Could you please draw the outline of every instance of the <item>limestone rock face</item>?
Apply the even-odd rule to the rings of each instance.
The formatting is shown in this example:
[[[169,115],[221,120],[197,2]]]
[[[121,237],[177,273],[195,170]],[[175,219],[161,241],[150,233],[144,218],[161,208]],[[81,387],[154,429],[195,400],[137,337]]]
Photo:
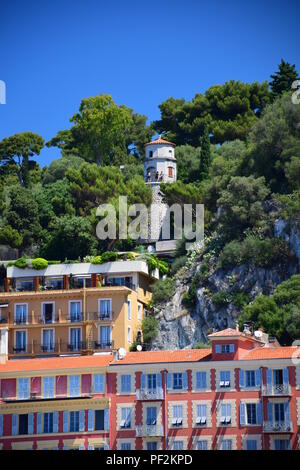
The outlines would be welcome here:
[[[230,292],[233,281],[236,289],[247,293],[251,302],[260,293],[267,295],[272,294],[276,286],[293,275],[300,272],[300,227],[295,224],[289,224],[280,219],[275,222],[274,229],[274,237],[283,237],[287,240],[297,259],[292,259],[285,270],[279,265],[271,269],[257,268],[252,266],[244,265],[237,266],[228,271],[217,269],[212,272],[206,280],[205,287],[197,283],[196,299],[194,307],[187,310],[184,306],[183,297],[190,287],[199,267],[195,266],[189,270],[177,281],[175,294],[168,302],[158,307],[157,317],[159,318],[159,333],[151,345],[152,349],[174,349],[191,348],[196,342],[207,342],[207,336],[213,329],[218,330],[228,327],[234,327],[240,311],[231,299],[221,307],[215,304],[212,299],[214,292]]]

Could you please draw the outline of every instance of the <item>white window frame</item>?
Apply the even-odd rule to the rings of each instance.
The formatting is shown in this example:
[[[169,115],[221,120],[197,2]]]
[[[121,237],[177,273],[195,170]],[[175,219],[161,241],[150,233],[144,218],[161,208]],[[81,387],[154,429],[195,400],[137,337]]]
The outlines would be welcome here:
[[[75,300],[69,300],[68,305],[68,315],[71,320],[71,304],[74,303],[79,303],[80,305],[80,315],[82,312],[82,300],[78,300],[74,299]],[[73,323],[75,323],[74,321]]]
[[[75,329],[80,330],[80,342],[82,342],[82,327],[80,326],[81,327],[75,326],[71,327],[69,327],[69,344],[71,344],[71,330]]]
[[[41,345],[45,346],[44,345],[43,340],[43,331],[49,331],[49,330],[53,331],[53,349],[54,347],[53,351],[49,351],[49,352],[53,352],[55,349],[55,328],[42,328],[41,331]]]
[[[25,329],[17,329],[16,331],[15,329],[14,336],[14,347],[16,348],[17,344],[16,346],[16,336],[18,332],[24,332],[25,334],[25,351],[24,351],[26,354],[27,350],[28,335],[28,331]]]
[[[98,330],[98,339],[100,344],[102,345],[103,343],[102,344],[101,332],[101,328],[109,328],[110,330],[110,335],[109,342],[112,343],[112,327],[109,325],[99,325]]]
[[[71,397],[76,397],[81,396],[81,375],[79,374],[76,374],[72,375],[68,375],[68,396]],[[79,390],[78,394],[74,394],[76,395],[71,394],[71,378],[73,378],[74,377],[78,377],[79,379]]]
[[[28,306],[29,304],[25,302],[20,302],[22,303],[18,303],[14,304],[14,323],[16,324],[20,324],[20,325],[24,324],[28,324]],[[16,309],[17,311],[16,307],[18,306],[22,306],[25,305],[26,307],[26,322],[24,323],[16,323]]]
[[[19,377],[17,383],[17,395],[18,399],[25,400],[29,399],[30,397],[30,378],[24,377]],[[19,386],[20,388],[20,382],[22,381],[26,381],[27,385],[27,393],[25,397],[22,392],[22,394],[20,394]]]
[[[131,312],[132,306],[132,301],[127,299],[126,305],[127,313],[127,321],[131,321],[132,317],[132,310]]]
[[[42,377],[42,394],[43,398],[55,398],[55,394],[56,380],[55,381],[56,377],[54,376],[46,376]],[[46,395],[44,394],[45,388],[44,389],[45,379],[53,379],[53,394],[52,396],[48,394]]]
[[[127,340],[128,344],[131,344],[132,342],[132,331],[131,326],[128,326],[127,329]]]
[[[142,304],[138,302],[137,305],[137,319],[138,321],[142,321]]]
[[[106,320],[111,320],[112,318],[112,298],[98,298],[98,313],[99,317],[101,314],[101,310],[100,306],[102,301],[108,301],[110,305],[109,316]]]

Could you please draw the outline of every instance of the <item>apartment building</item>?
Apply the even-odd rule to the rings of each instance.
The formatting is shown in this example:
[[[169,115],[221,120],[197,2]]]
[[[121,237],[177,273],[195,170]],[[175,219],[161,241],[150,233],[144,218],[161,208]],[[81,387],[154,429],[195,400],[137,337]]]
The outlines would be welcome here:
[[[210,335],[212,349],[136,352],[129,352],[122,358],[106,353],[88,356],[33,359],[8,361],[0,366],[0,449],[68,449],[171,450],[297,450],[300,444],[300,347],[280,347],[276,342],[270,341],[265,333],[227,329]]]
[[[42,270],[37,270],[26,268],[8,267],[4,293],[0,293],[0,333],[2,338],[2,345],[7,344],[6,351],[0,351],[3,354],[7,353],[9,358],[25,357],[34,357],[67,354],[89,354],[122,348],[129,349],[139,330],[144,314],[144,307],[151,297],[150,285],[158,276],[157,272],[149,275],[146,261],[118,261],[97,265],[89,263],[61,264],[53,264]]]

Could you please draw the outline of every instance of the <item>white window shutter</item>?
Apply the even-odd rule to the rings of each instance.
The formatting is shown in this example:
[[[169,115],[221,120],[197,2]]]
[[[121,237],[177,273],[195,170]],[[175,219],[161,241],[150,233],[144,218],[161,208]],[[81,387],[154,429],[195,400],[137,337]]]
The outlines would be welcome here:
[[[88,410],[88,431],[94,431],[94,417],[95,413],[94,410]]]
[[[38,412],[40,413],[37,413],[37,434],[41,434],[43,432],[42,427],[42,421],[43,423],[42,417],[42,413]]]
[[[64,411],[63,414],[63,432],[68,432],[68,411]]]
[[[53,431],[54,433],[58,433],[59,431],[59,412],[54,412],[53,415]]]
[[[79,413],[79,430],[80,432],[84,432],[85,430],[85,411],[83,410],[82,409]]]

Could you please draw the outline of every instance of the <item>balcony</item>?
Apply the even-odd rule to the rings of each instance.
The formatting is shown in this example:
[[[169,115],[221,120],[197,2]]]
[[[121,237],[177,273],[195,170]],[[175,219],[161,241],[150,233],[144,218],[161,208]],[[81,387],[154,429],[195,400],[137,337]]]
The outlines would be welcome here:
[[[67,351],[70,352],[75,352],[87,349],[87,343],[84,341],[78,341],[80,342],[72,343],[67,343]],[[64,343],[63,344],[64,346]]]
[[[109,342],[100,342],[94,341],[93,344],[93,349],[96,350],[100,350],[104,351],[113,349],[114,344],[113,341]]]
[[[292,423],[291,421],[272,421],[274,422],[267,421],[269,422],[264,422],[263,427],[263,432],[268,433],[288,433],[293,432],[293,428]]]
[[[4,402],[14,402],[35,401],[58,400],[73,399],[88,398],[92,398],[93,394],[91,389],[86,392],[81,392],[77,394],[71,395],[67,393],[59,394],[54,394],[51,396],[44,396],[41,394],[37,392],[32,392],[26,397],[21,397],[8,395],[4,392],[1,397]]]
[[[87,321],[111,321],[114,314],[113,310],[109,312],[104,312],[106,313],[100,312],[87,312],[85,315],[86,322]]]
[[[136,427],[136,437],[162,437],[164,434],[162,425],[156,425],[141,425]]]
[[[56,312],[51,313],[53,314],[42,315],[38,312],[31,311],[24,315],[16,317],[13,312],[8,312],[8,314],[4,315],[0,318],[0,324],[7,324],[17,326],[25,326],[38,325],[65,324],[63,323],[74,324],[89,321],[94,321],[92,322],[101,321],[112,321],[112,319],[114,314],[113,310],[107,313],[93,312],[88,312],[68,313],[64,312],[60,309]]]
[[[162,400],[163,398],[163,391],[162,387],[158,387],[154,389],[137,389],[136,392],[136,396],[137,400]]]
[[[272,386],[265,385],[263,386],[262,393],[263,396],[290,396],[291,394],[291,389],[290,385],[282,384],[279,384],[275,385],[270,385]]]

